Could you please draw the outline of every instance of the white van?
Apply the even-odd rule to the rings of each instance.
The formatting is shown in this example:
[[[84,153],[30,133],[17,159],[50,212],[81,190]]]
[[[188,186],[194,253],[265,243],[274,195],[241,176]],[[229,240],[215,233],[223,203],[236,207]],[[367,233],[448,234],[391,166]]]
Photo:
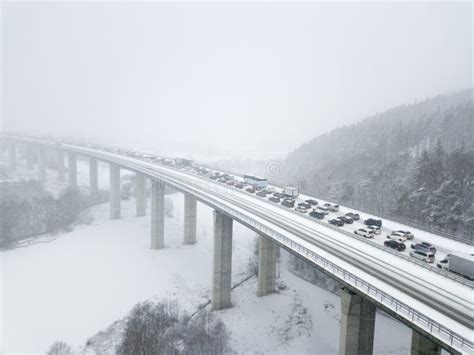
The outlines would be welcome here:
[[[429,263],[433,263],[435,260],[435,256],[433,253],[429,252],[422,251],[418,250],[415,250],[410,252],[410,256],[425,262]]]

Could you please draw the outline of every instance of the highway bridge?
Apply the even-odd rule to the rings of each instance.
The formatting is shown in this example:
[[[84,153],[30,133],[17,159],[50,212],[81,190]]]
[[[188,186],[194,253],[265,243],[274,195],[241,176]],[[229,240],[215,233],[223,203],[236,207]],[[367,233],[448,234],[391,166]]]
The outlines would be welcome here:
[[[278,248],[282,247],[304,259],[343,284],[341,311],[340,354],[372,354],[375,324],[375,312],[377,307],[409,326],[413,331],[411,353],[416,354],[437,354],[442,348],[452,353],[474,354],[474,305],[474,283],[453,274],[422,263],[341,229],[316,221],[246,192],[211,180],[198,174],[120,154],[75,144],[58,143],[53,141],[10,135],[1,135],[0,139],[8,146],[8,154],[11,168],[15,169],[18,146],[24,146],[26,166],[32,170],[37,160],[39,179],[46,180],[45,152],[56,152],[58,179],[63,180],[67,174],[70,188],[77,188],[77,155],[90,160],[90,194],[96,194],[98,189],[98,161],[110,164],[110,215],[112,219],[120,218],[120,170],[125,169],[137,173],[137,216],[146,215],[145,179],[151,179],[151,248],[158,249],[164,247],[165,236],[164,221],[164,190],[167,185],[185,194],[184,238],[182,243],[191,244],[197,242],[196,227],[196,205],[198,201],[214,209],[214,248],[212,296],[212,308],[217,311],[231,306],[232,228],[234,220],[248,227],[260,235],[257,296],[264,296],[275,291],[277,254]],[[472,251],[472,245],[465,244],[462,251]],[[37,159],[31,157],[37,153]]]

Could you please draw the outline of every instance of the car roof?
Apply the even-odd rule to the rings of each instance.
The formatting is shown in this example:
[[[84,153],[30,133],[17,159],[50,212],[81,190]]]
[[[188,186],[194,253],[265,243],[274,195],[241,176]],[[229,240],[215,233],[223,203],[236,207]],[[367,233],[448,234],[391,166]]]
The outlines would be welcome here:
[[[423,254],[428,255],[426,256],[430,255],[434,255],[433,253],[425,251],[415,250],[414,253]]]

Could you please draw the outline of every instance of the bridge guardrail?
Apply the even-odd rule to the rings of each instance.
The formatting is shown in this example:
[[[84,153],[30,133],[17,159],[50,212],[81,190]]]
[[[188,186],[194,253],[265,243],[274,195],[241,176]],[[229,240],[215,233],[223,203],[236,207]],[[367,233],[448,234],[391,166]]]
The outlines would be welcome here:
[[[419,260],[398,252],[396,252],[391,249],[355,234],[334,226],[328,223],[324,223],[318,219],[312,218],[306,214],[300,213],[291,208],[287,208],[279,204],[272,203],[267,199],[247,192],[243,190],[233,189],[216,182],[211,181],[211,183],[222,189],[223,188],[227,189],[230,191],[237,191],[259,199],[267,203],[280,209],[304,218],[312,222],[346,235],[352,238],[354,238],[364,243],[385,251],[404,260],[422,267],[430,271],[470,287],[474,287],[474,282],[450,272],[431,266],[426,263]],[[183,173],[180,169],[168,166],[165,167]],[[193,175],[199,176],[197,173]]]
[[[444,339],[444,341],[452,347],[457,347],[470,352],[474,351],[474,345],[471,341],[467,339],[428,317],[418,312],[418,311],[369,283],[314,252],[259,222],[232,208],[214,200],[209,201],[209,198],[196,189],[176,181],[169,182],[170,178],[161,176],[162,179],[184,191],[197,195],[201,199],[207,201],[212,205],[237,219],[242,221],[274,239],[283,245],[293,250],[302,255],[346,283],[377,301],[409,321],[419,326],[430,334],[439,333],[438,338]]]
[[[334,263],[272,229],[240,212],[218,201],[211,199],[198,190],[182,183],[174,178],[168,177],[156,171],[149,172],[143,167],[135,166],[135,169],[149,175],[153,178],[158,178],[184,191],[191,193],[196,196],[237,219],[242,221],[274,239],[280,243],[304,256],[333,275],[356,289],[372,298],[378,302],[431,334],[444,341],[452,347],[466,350],[471,353],[474,351],[474,345],[471,341],[452,331],[448,328],[421,313],[348,271],[345,270]],[[324,225],[335,230],[342,231],[332,226]],[[119,164],[124,165],[122,161],[115,161]],[[345,231],[352,237],[356,236]]]
[[[260,199],[271,205],[299,216],[318,224],[349,236],[365,243],[366,244],[371,245],[381,250],[385,251],[412,263],[420,266],[431,271],[455,281],[461,283],[470,287],[474,287],[474,282],[457,275],[450,272],[433,267],[423,262],[400,253],[396,252],[391,249],[355,234],[346,231],[337,227],[333,226],[328,223],[324,223],[307,215],[298,212],[292,209],[284,207],[279,204],[271,203],[268,199],[240,190],[227,187],[231,191],[237,191]],[[55,147],[60,147],[53,143],[44,140],[45,144]],[[167,166],[165,167],[183,173],[183,171],[171,166]],[[224,185],[210,180],[210,182],[222,188]],[[144,161],[136,157],[127,157],[129,158]],[[113,154],[120,155],[117,153],[106,152],[109,154]],[[194,172],[193,172],[194,176],[201,176]],[[160,166],[160,164],[150,163]],[[78,148],[83,148],[79,146]]]
[[[352,238],[354,238],[364,243],[375,247],[407,261],[420,266],[428,270],[470,287],[474,287],[474,282],[463,277],[427,264],[426,263],[391,249],[355,234],[340,228],[311,217],[306,214],[300,213],[291,208],[287,208],[279,204],[273,203],[266,198],[249,193],[243,190],[232,189],[232,191],[237,191],[259,199],[269,204],[285,211],[291,212],[293,214],[304,218],[312,222],[346,235]],[[176,168],[170,167],[171,169],[183,172]],[[222,185],[216,185],[218,186],[225,187]]]
[[[416,228],[430,233],[439,235],[444,237],[450,239],[471,245],[474,245],[474,236],[469,237],[469,236],[456,235],[445,231],[423,225],[410,220],[390,215],[380,212],[376,212],[366,209],[360,207],[356,207],[346,204],[339,204],[341,206],[361,212],[365,213],[374,217],[379,217],[391,221],[398,223],[407,225],[413,228]],[[206,164],[199,164],[202,166],[212,170],[216,170],[233,175],[237,174],[233,172],[220,169],[216,169]],[[302,193],[306,194],[303,189],[301,189]],[[316,195],[314,198],[318,198]]]
[[[286,208],[278,204],[273,204],[274,206],[299,216],[328,228],[356,239],[364,243],[385,251],[391,254],[401,258],[405,260],[418,265],[428,270],[444,276],[453,280],[471,287],[474,287],[474,282],[462,277],[447,271],[431,266],[426,263],[419,260],[398,252],[394,251],[391,249],[360,236],[354,233],[351,233],[347,231],[334,226],[328,223],[324,223],[317,219],[311,217],[305,214],[299,213],[292,209]],[[271,202],[262,197],[254,195],[258,198],[266,202],[270,203]]]

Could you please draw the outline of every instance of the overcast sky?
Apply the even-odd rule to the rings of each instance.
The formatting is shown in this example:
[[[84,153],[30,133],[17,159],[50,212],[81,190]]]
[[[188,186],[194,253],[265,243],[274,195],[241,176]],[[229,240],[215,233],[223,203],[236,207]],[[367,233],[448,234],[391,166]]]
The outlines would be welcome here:
[[[93,3],[46,3],[4,2],[2,12],[2,115],[3,130],[96,137],[129,145],[158,147],[164,151],[244,157],[254,152],[259,157],[272,157],[286,153],[315,136],[399,104],[409,103],[442,93],[472,87],[472,3],[467,1],[462,3],[278,3]]]

